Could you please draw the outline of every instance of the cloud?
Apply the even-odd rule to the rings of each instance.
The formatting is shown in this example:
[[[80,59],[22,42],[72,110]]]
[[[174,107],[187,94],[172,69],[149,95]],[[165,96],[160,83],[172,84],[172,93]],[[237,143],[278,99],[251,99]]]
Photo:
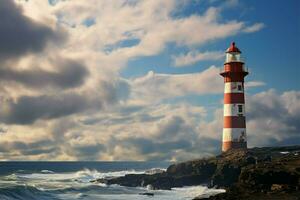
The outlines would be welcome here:
[[[96,107],[101,108],[101,101],[99,102],[91,100],[81,95],[73,93],[66,93],[55,96],[49,96],[45,95],[33,97],[34,96],[22,96],[15,102],[12,100],[4,100],[0,103],[6,108],[1,110],[1,121],[10,124],[30,124],[39,119],[49,119],[58,118],[64,116],[69,115],[83,111],[88,108],[93,106]]]
[[[181,54],[178,56],[174,56],[173,59],[174,63],[176,67],[181,67],[191,65],[200,61],[209,60],[219,60],[223,58],[224,58],[224,52],[217,51],[211,52],[202,52],[204,53],[197,51],[191,51],[186,54]]]
[[[265,27],[265,24],[261,23],[256,23],[251,26],[247,27],[243,29],[243,32],[248,33],[256,32],[260,30]]]
[[[106,102],[109,104],[114,103],[120,101],[125,101],[127,100],[129,96],[131,91],[131,87],[128,82],[124,79],[118,79],[116,80],[104,80],[100,82],[100,89],[99,87],[100,94],[104,101],[105,102]]]
[[[53,119],[75,114],[83,113],[95,110],[95,112],[99,111],[109,106],[118,104],[121,101],[126,101],[130,92],[130,88],[126,81],[120,79],[103,83],[102,81],[99,86],[95,86],[95,91],[90,90],[88,91],[68,91],[55,94],[31,96],[21,96],[16,99],[10,98],[0,98],[1,105],[0,112],[0,121],[7,124],[31,124],[38,120]]]
[[[49,27],[43,24],[34,21],[23,14],[22,8],[16,5],[14,1],[8,0],[2,0],[0,7],[0,27],[1,25],[0,34],[0,59],[5,59],[23,55],[32,52],[36,53],[40,52],[44,49],[48,42],[58,42],[62,41],[65,37],[64,32],[60,31],[53,30]]]
[[[157,108],[157,112],[165,112],[165,117],[155,122],[153,129],[149,129],[147,133],[152,136],[146,138],[144,133],[143,136],[131,137],[125,140],[120,141],[119,144],[122,148],[133,148],[141,155],[144,160],[173,160],[173,161],[193,159],[218,153],[220,149],[221,127],[215,132],[210,128],[205,129],[199,124],[207,124],[202,116],[203,112],[199,110],[200,108],[196,106],[186,105],[188,110],[177,109],[184,105],[179,105],[175,106],[170,106],[166,111],[161,108]],[[171,110],[175,108],[174,112]]]
[[[7,128],[5,127],[0,127],[0,134],[6,133],[7,132]]]
[[[127,56],[128,57],[147,56],[154,55],[160,52],[164,49],[165,45],[169,43],[175,43],[179,46],[186,46],[191,47],[203,45],[206,42],[227,37],[231,35],[237,34],[244,26],[242,22],[238,22],[232,21],[225,23],[218,23],[218,10],[214,8],[209,8],[205,14],[201,16],[197,15],[193,15],[189,17],[185,18],[177,19],[163,18],[159,23],[151,21],[152,25],[150,29],[147,27],[138,38],[140,39],[140,42],[135,46],[127,48],[121,48],[117,49],[114,53]],[[196,29],[191,29],[188,27],[199,27]]]
[[[151,71],[147,75],[135,79],[131,82],[132,88],[132,98],[138,98],[142,101],[145,100],[149,102],[152,101],[156,102],[163,99],[190,94],[198,94],[198,95],[219,93],[223,92],[223,85],[221,77],[218,76],[219,70],[217,67],[213,66],[199,73],[187,74],[180,74],[176,75],[172,74],[157,74]]]
[[[245,86],[246,88],[257,87],[266,85],[266,83],[261,81],[247,81],[246,83],[245,81]]]
[[[54,88],[64,89],[76,87],[81,85],[87,77],[89,72],[85,66],[78,61],[67,59],[58,58],[50,60],[50,64],[56,71],[45,70],[40,67],[36,68],[31,67],[31,68],[23,70],[17,69],[12,68],[14,67],[0,67],[0,80],[1,84],[5,84],[16,83],[22,86],[29,87],[33,89],[45,89],[53,87]],[[14,63],[10,63],[9,66],[14,65]]]
[[[176,159],[178,151],[184,151],[187,149],[193,148],[195,142],[198,138],[198,134],[191,121],[187,121],[187,119],[182,114],[184,113],[177,112],[177,116],[175,113],[164,117],[151,123],[153,127],[138,133],[135,137],[133,136],[127,137],[120,140],[113,136],[113,141],[111,146],[115,147],[118,146],[118,149],[128,149],[133,152],[133,157],[143,160],[167,160]],[[118,153],[115,157],[121,157],[124,155]],[[114,152],[115,155],[118,152]]]
[[[219,74],[221,69],[214,66],[212,66],[207,69],[203,71],[198,73],[184,74],[158,74],[151,71],[145,76],[139,77],[129,81],[131,88],[131,101],[139,102],[141,103],[158,102],[165,99],[183,96],[192,94],[195,95],[199,95],[220,94],[224,92],[224,86],[223,79]],[[264,85],[264,83],[260,81],[254,81],[245,83],[247,87],[258,87]]]
[[[99,112],[93,112],[83,116],[74,115],[46,122],[35,123],[35,126],[39,126],[44,130],[50,130],[52,135],[45,136],[38,138],[36,133],[20,143],[18,142],[23,136],[16,132],[18,129],[13,126],[0,139],[2,156],[18,159],[26,157],[33,159],[56,159],[79,160],[121,160],[125,158],[133,160],[171,160],[175,161],[193,159],[219,153],[221,145],[223,114],[222,103],[220,102],[212,117],[206,118],[207,112],[211,112],[204,107],[194,106],[188,103],[166,104],[127,107],[121,104],[119,109],[114,106],[114,110],[103,110]],[[290,91],[279,93],[273,90],[269,90],[246,97],[246,109],[248,142],[250,147],[257,146],[296,144],[300,142],[299,134],[300,130],[299,124],[300,110],[300,91]],[[92,123],[83,123],[85,118],[91,120],[94,116],[96,120]],[[151,120],[142,120],[146,113]],[[7,152],[11,147],[15,147],[15,151]],[[34,127],[30,132],[35,131]]]
[[[220,20],[221,10],[215,7],[208,8],[206,12],[185,17],[175,18],[171,16],[177,9],[181,9],[184,3],[179,3],[175,0],[150,2],[146,1],[137,1],[129,3],[126,1],[111,1],[108,3],[95,0],[90,0],[89,5],[85,2],[75,1],[77,2],[62,1],[54,5],[52,12],[55,16],[59,16],[59,20],[70,33],[70,41],[77,41],[68,43],[68,46],[72,51],[77,52],[82,50],[96,52],[99,54],[104,53],[114,58],[124,59],[128,59],[140,56],[144,56],[155,55],[161,52],[168,43],[175,43],[179,46],[184,46],[193,47],[205,44],[206,42],[224,38],[241,33],[246,26],[244,22]],[[87,26],[84,22],[88,19],[93,19],[93,26]],[[128,41],[139,41],[126,45],[122,45]],[[197,29],[192,29],[189,27],[197,27]]]
[[[247,97],[247,114],[248,124],[247,122],[249,132],[248,136],[250,141],[251,146],[255,146],[270,145],[272,146],[280,144],[282,145],[287,144],[291,144],[290,138],[294,138],[293,143],[297,145],[300,141],[300,135],[299,137],[300,129],[299,121],[300,117],[300,95],[299,91],[288,91],[281,94],[273,90],[267,90],[269,91],[259,93],[253,96]]]
[[[31,156],[43,154],[49,154],[56,151],[54,147],[53,149],[53,142],[48,140],[38,140],[40,141],[30,142],[19,141],[7,142],[2,142],[0,143],[1,145],[0,149],[1,153],[10,154],[12,154],[12,156],[19,156],[17,155],[26,156]]]
[[[101,152],[105,152],[106,150],[104,145],[96,142],[88,143],[80,141],[78,140],[84,140],[84,138],[80,138],[80,137],[76,139],[76,142],[72,141],[71,140],[71,144],[65,147],[64,149],[68,155],[73,157],[77,159],[78,160],[86,160],[90,161],[97,160],[100,156]]]

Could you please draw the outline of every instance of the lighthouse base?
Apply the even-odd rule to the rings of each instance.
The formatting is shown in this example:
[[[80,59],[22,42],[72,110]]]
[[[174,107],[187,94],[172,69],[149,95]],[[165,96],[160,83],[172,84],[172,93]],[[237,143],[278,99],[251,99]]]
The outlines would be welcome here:
[[[222,148],[222,152],[225,152],[231,149],[247,149],[247,142],[240,142],[230,141],[226,141],[228,142],[223,142]]]

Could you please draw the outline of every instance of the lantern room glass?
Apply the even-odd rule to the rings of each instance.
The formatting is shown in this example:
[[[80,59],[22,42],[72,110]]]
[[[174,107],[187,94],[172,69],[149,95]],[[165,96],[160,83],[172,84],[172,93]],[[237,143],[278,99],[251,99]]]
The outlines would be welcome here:
[[[226,54],[226,58],[225,63],[234,62],[243,62],[241,56],[242,55],[238,52],[229,52],[227,53]]]

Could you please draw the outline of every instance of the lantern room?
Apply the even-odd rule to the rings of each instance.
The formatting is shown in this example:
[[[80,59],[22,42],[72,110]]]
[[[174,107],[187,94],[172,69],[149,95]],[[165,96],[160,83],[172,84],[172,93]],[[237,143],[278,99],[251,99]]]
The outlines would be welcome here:
[[[243,63],[241,55],[241,51],[236,47],[234,42],[232,42],[230,46],[226,51],[226,56],[225,63],[235,62],[239,62]]]

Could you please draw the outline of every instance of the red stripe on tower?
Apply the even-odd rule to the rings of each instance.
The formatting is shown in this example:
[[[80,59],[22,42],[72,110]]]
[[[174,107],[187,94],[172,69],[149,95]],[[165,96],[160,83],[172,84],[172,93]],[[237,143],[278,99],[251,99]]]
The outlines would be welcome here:
[[[225,88],[224,91],[224,115],[223,138],[222,151],[225,152],[231,149],[247,149],[246,125],[245,110],[244,87],[244,77],[248,75],[248,73],[244,66],[244,63],[241,58],[241,51],[236,47],[234,41],[226,52],[226,59],[224,64],[224,68],[220,75],[224,77]]]
[[[224,128],[246,128],[245,117],[243,116],[224,116]]]
[[[224,93],[224,104],[234,104],[239,103],[244,104],[245,100],[244,99],[244,93]]]

